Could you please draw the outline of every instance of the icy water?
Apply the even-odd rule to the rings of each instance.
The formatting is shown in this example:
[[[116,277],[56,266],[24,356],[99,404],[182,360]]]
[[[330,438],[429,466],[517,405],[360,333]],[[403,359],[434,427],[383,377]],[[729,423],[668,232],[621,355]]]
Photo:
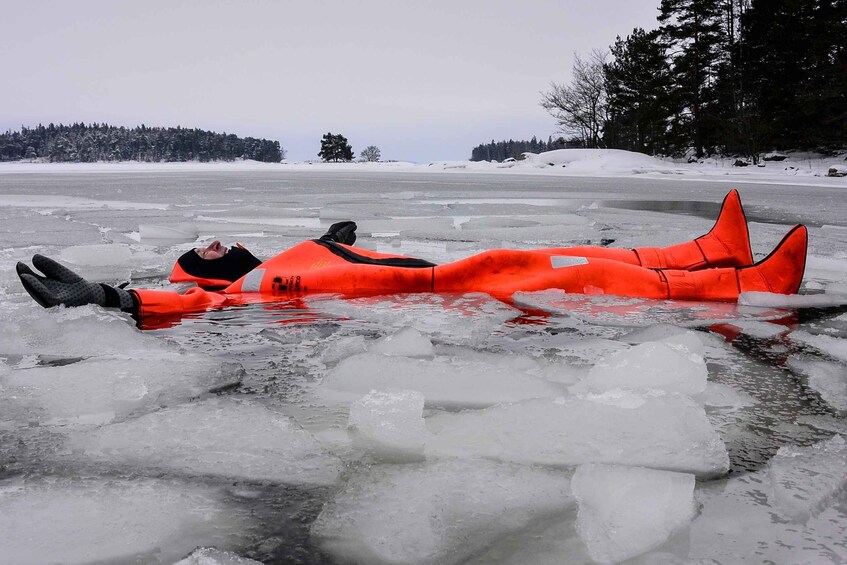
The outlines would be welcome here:
[[[494,247],[529,248],[572,245],[661,246],[685,241],[707,232],[731,183],[655,178],[569,178],[465,174],[205,171],[0,175],[0,563],[174,563],[191,554],[190,563],[443,563],[847,563],[847,211],[842,188],[736,183],[746,206],[755,258],[763,258],[795,221],[810,225],[810,255],[802,294],[818,304],[719,305],[564,295],[555,291],[517,294],[509,305],[482,295],[398,295],[347,300],[321,295],[219,310],[136,328],[126,316],[94,307],[43,310],[22,293],[13,264],[38,252],[58,259],[92,280],[164,289],[173,260],[190,247],[216,240],[242,243],[262,258],[320,233],[336,220],[355,219],[361,247],[446,262]]]

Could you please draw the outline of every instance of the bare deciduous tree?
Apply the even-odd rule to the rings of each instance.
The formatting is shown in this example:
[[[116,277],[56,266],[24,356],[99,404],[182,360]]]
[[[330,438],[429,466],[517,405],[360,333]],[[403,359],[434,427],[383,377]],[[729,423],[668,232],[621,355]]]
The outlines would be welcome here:
[[[381,153],[378,147],[372,145],[367,147],[360,152],[360,160],[367,162],[375,162],[379,161],[381,157]]]
[[[572,71],[573,75],[570,84],[551,83],[551,91],[542,93],[541,106],[556,119],[561,130],[564,134],[581,136],[585,146],[595,148],[603,145],[601,134],[606,119],[607,99],[603,66],[607,56],[606,51],[596,49],[591,51],[587,60],[583,60],[576,52]]]

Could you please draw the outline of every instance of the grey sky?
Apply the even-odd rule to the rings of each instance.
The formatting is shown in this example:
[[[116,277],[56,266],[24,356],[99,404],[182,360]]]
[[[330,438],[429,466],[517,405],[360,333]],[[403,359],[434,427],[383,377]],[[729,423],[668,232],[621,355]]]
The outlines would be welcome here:
[[[494,139],[545,137],[555,132],[555,122],[539,106],[539,91],[568,78],[573,54],[608,47],[618,34],[625,36],[635,27],[655,28],[658,0],[414,1],[397,0],[207,1],[31,1],[5,3],[0,28],[0,131],[45,123],[106,122],[116,125],[184,126],[280,140],[290,159],[316,159],[321,135],[328,131],[346,135],[356,152],[371,144],[381,147],[383,158],[419,161],[468,158],[473,146]]]

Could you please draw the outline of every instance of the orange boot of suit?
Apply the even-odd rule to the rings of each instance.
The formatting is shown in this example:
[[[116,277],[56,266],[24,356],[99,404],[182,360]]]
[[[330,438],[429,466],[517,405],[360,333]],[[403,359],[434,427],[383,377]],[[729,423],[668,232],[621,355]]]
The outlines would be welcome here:
[[[754,291],[784,294],[796,294],[800,288],[805,268],[808,236],[806,226],[798,225],[791,229],[773,251],[763,260],[753,265],[737,268],[721,268],[696,271],[668,270],[656,271],[667,280],[669,298],[684,300],[735,300],[740,293]]]
[[[733,188],[724,199],[719,216],[713,228],[706,234],[692,241],[664,248],[637,248],[633,250],[637,255],[641,265],[648,268],[696,270],[706,268],[729,267],[743,267],[752,265],[753,261],[746,218],[738,192]]]
[[[753,262],[746,219],[737,190],[732,189],[724,199],[719,216],[713,228],[706,234],[692,241],[662,248],[644,247],[633,249],[586,246],[544,249],[539,251],[553,255],[572,256],[612,260],[653,269],[697,270],[706,268],[750,266]]]

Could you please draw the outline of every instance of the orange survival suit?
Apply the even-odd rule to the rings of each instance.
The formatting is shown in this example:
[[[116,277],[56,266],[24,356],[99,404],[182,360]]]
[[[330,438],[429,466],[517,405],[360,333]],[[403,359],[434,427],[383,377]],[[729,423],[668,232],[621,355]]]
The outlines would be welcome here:
[[[447,264],[435,265],[424,260],[369,251],[330,241],[314,240],[303,242],[264,262],[228,286],[216,291],[195,287],[182,294],[173,291],[135,289],[140,317],[185,314],[223,305],[257,301],[266,302],[313,293],[337,293],[348,296],[400,293],[449,292],[453,293],[482,292],[507,301],[516,291],[533,291],[553,288],[580,294],[607,294],[658,299],[703,300],[735,300],[743,291],[760,291],[793,294],[799,289],[805,263],[806,229],[796,225],[771,254],[761,262],[740,267],[708,267],[698,270],[644,267],[645,257],[667,257],[675,247],[679,255],[687,245],[701,260],[706,256],[697,240],[669,248],[640,250],[614,249],[588,247],[556,248],[528,251],[499,249],[488,251]],[[170,280],[180,282],[192,279],[176,274]]]

